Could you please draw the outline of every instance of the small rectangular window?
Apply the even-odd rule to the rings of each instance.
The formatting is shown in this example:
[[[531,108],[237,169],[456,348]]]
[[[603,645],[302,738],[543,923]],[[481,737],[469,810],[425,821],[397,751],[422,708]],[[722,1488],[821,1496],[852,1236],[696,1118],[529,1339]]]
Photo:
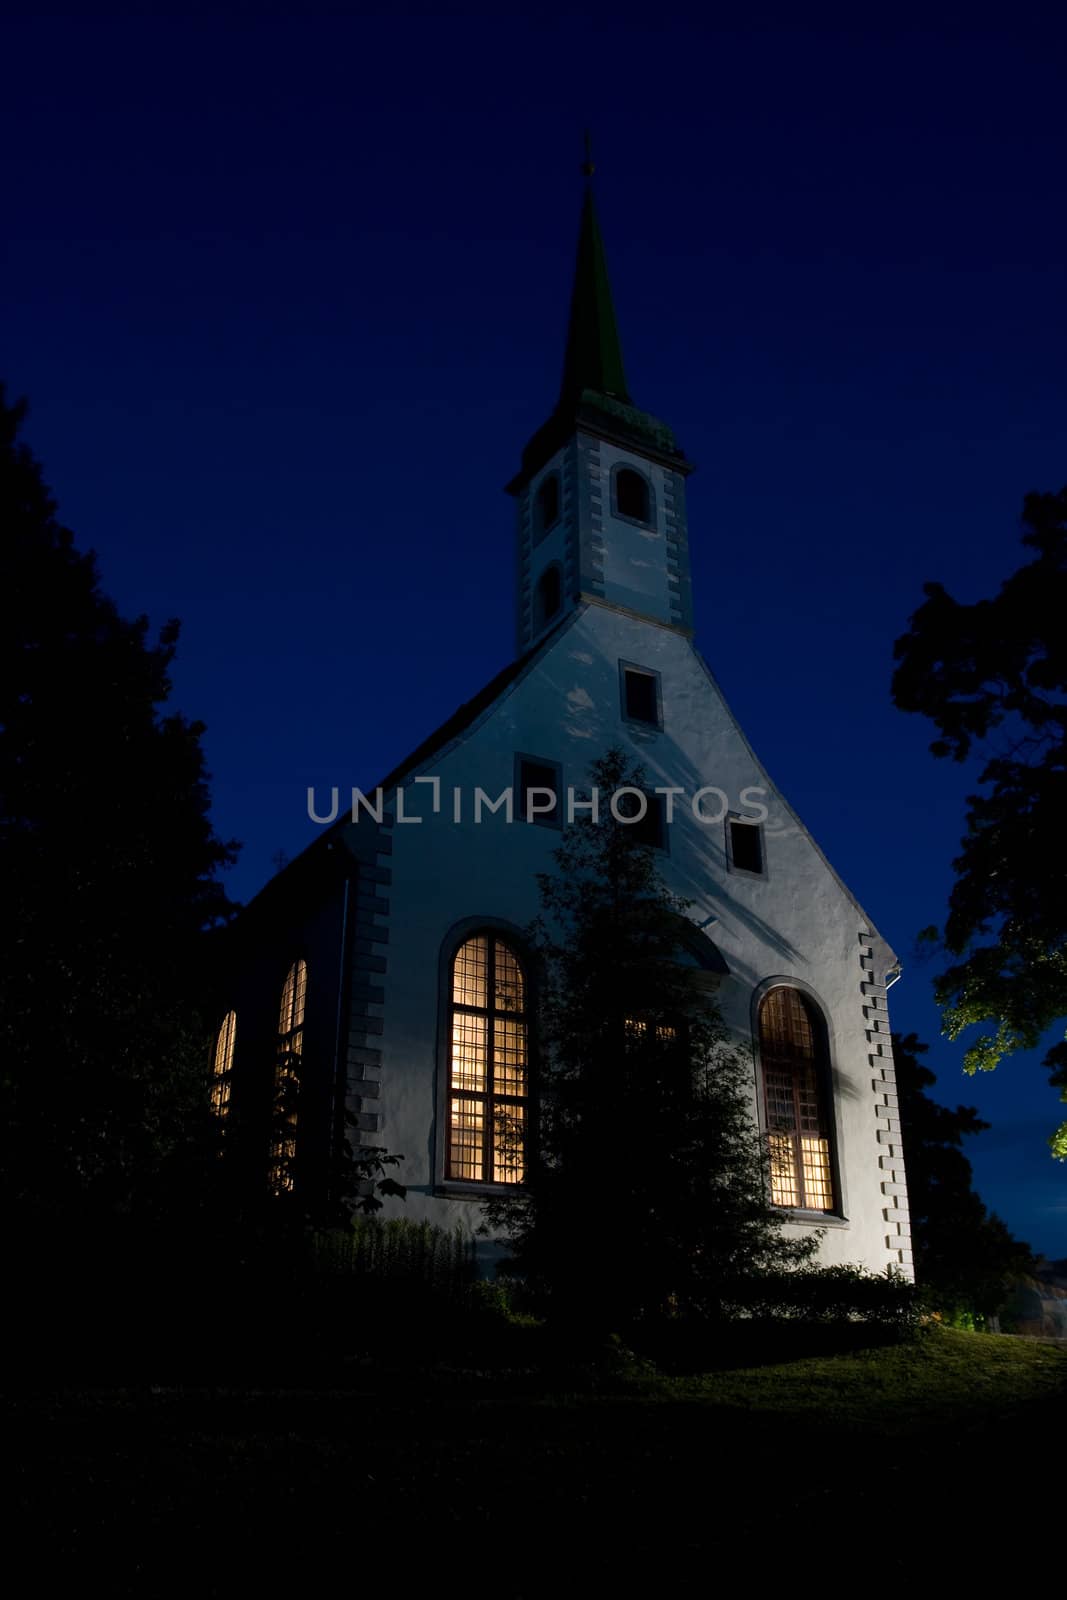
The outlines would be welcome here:
[[[659,675],[653,672],[631,667],[623,667],[623,705],[625,718],[657,727],[661,726],[659,684]]]
[[[559,764],[520,756],[517,758],[516,789],[514,813],[516,820],[529,821],[559,827],[562,820],[562,769]],[[528,800],[533,809],[528,812]]]
[[[639,797],[634,793],[620,795],[615,803],[620,816],[633,819],[622,823],[630,837],[637,843],[661,849],[666,849],[665,797],[645,791],[646,808],[643,815],[638,818],[637,813],[641,810]]]
[[[760,824],[731,817],[727,821],[730,866],[735,870],[761,875],[764,869],[763,856],[762,831]]]

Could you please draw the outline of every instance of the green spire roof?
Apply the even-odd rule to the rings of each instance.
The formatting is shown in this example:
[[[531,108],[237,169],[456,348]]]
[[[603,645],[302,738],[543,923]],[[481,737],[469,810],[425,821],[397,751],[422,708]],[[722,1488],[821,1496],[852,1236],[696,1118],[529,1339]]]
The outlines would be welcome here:
[[[515,494],[577,430],[636,450],[686,475],[691,468],[667,424],[635,407],[627,390],[620,342],[610,290],[604,247],[595,211],[591,187],[587,186],[582,212],[561,390],[553,413],[523,448],[521,471],[508,483],[508,491]],[[593,171],[587,148],[586,177]]]
[[[559,405],[575,402],[585,390],[608,396],[628,405],[632,403],[627,390],[620,343],[611,294],[603,242],[596,216],[591,185],[587,185],[582,212],[563,375]]]

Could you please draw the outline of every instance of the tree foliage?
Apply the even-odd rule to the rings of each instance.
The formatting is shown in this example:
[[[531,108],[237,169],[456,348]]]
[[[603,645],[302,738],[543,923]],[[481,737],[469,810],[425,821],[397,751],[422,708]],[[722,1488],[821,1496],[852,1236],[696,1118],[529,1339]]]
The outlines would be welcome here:
[[[944,930],[927,930],[951,960],[935,984],[947,1034],[954,1039],[973,1023],[987,1026],[964,1055],[967,1071],[989,1070],[1013,1051],[1037,1046],[1046,1030],[1067,1016],[1067,660],[1067,487],[1057,493],[1029,493],[1023,505],[1023,543],[1033,557],[1002,584],[995,598],[961,605],[939,583],[925,585],[926,600],[911,619],[909,632],[897,641],[893,695],[898,708],[927,715],[940,731],[931,753],[959,761],[981,756],[980,793],[971,796]],[[1055,1044],[1045,1057],[1053,1081],[1067,1101],[1067,1041]],[[1050,1140],[1057,1157],[1067,1158],[1067,1121]]]
[[[24,406],[7,404],[0,389],[0,861],[6,905],[0,927],[0,1118],[4,1126],[0,1187],[7,1210],[23,1224],[160,1216],[179,1194],[197,1193],[190,1172],[202,1172],[212,1133],[207,1093],[208,1049],[198,1003],[207,983],[209,932],[230,910],[217,873],[235,854],[212,830],[199,724],[164,711],[178,628],[172,621],[151,644],[146,619],[124,620],[100,589],[95,556],[76,550],[33,457],[18,437]]]
[[[971,1311],[987,1316],[995,1313],[1004,1302],[1012,1282],[1033,1272],[1036,1263],[1029,1246],[1014,1238],[1001,1219],[989,1212],[974,1189],[972,1168],[961,1147],[964,1140],[989,1128],[972,1107],[946,1108],[927,1094],[937,1078],[920,1060],[929,1050],[914,1034],[894,1035],[894,1050],[917,1284],[948,1314]]]
[[[557,871],[539,876],[542,912],[532,932],[539,970],[539,1107],[525,1189],[488,1207],[490,1225],[506,1229],[521,1268],[573,1314],[616,1327],[666,1316],[709,1318],[721,1313],[744,1279],[810,1257],[815,1241],[787,1242],[779,1215],[769,1204],[765,1152],[753,1118],[751,1057],[736,1048],[726,1035],[704,972],[686,961],[683,949],[687,904],[664,886],[652,848],[636,843],[631,829],[614,821],[606,805],[597,821],[587,816],[566,829],[555,857]],[[602,797],[627,785],[643,788],[643,775],[616,749],[594,765],[591,778]]]

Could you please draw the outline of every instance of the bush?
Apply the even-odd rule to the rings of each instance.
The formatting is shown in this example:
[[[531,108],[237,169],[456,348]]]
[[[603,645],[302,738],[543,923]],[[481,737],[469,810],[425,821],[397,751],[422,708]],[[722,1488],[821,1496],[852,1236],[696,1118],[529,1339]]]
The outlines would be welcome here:
[[[761,1274],[740,1284],[733,1308],[735,1316],[838,1326],[861,1325],[904,1335],[918,1326],[920,1304],[915,1285],[891,1268],[882,1276],[851,1265],[822,1266],[806,1265],[791,1271]]]
[[[848,1352],[861,1348],[899,1342],[914,1335],[920,1326],[920,1302],[913,1284],[898,1274],[877,1275],[853,1266],[807,1267],[752,1275],[722,1289],[722,1313],[714,1318],[681,1317],[652,1321],[626,1330],[626,1340],[638,1353],[655,1361],[665,1371],[703,1371],[717,1368],[756,1366]]]
[[[350,1275],[358,1279],[418,1286],[450,1298],[463,1294],[475,1275],[474,1240],[458,1228],[450,1232],[426,1222],[418,1223],[406,1218],[383,1220],[373,1216],[356,1216],[348,1228],[313,1234],[310,1241],[310,1260],[313,1270],[321,1276]]]

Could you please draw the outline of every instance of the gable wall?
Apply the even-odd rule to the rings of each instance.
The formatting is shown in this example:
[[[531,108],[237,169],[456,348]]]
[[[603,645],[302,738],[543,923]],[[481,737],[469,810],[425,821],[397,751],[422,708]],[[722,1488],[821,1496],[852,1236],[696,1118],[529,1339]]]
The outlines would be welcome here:
[[[911,1267],[883,982],[891,955],[757,764],[696,653],[682,635],[594,604],[580,611],[462,741],[431,759],[422,772],[440,777],[442,810],[433,816],[431,786],[407,784],[404,809],[424,821],[393,824],[388,913],[388,970],[382,977],[384,1028],[381,1041],[380,1139],[405,1160],[400,1176],[410,1189],[403,1215],[476,1228],[481,1217],[476,1204],[436,1194],[442,1169],[437,1119],[440,950],[451,928],[466,919],[484,917],[522,928],[538,911],[534,873],[550,869],[556,830],[486,814],[478,827],[469,819],[476,784],[494,798],[513,782],[515,751],[563,764],[563,784],[585,785],[590,761],[617,742],[645,764],[650,783],[678,785],[690,796],[704,785],[717,785],[738,811],[742,789],[764,786],[766,877],[755,878],[729,870],[724,823],[706,825],[694,820],[687,798],[678,800],[664,869],[672,889],[693,901],[690,916],[707,928],[732,970],[719,991],[725,1019],[740,1041],[752,1047],[753,995],[770,978],[794,979],[818,998],[831,1028],[839,1160],[847,1221],[826,1220],[822,1260],[861,1262],[879,1272],[889,1264]],[[619,659],[660,672],[665,725],[659,731],[624,721],[620,709]],[[452,821],[452,786],[461,787],[467,820],[458,827]]]

